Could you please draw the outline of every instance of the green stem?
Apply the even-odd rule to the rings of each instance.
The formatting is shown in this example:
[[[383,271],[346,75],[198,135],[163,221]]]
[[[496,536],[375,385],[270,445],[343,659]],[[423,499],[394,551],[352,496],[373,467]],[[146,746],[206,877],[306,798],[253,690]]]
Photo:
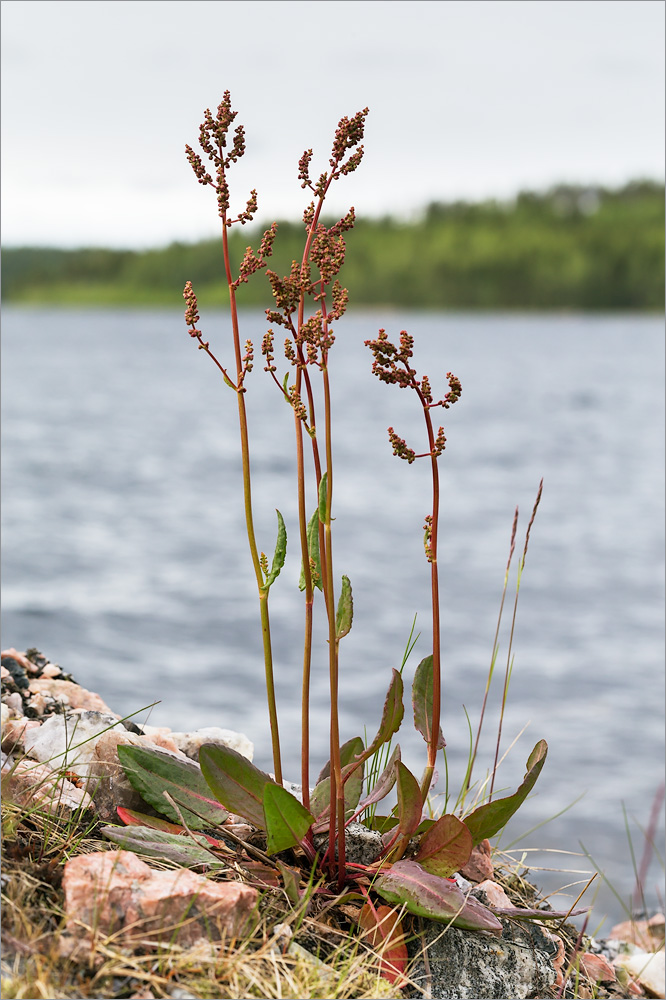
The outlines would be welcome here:
[[[439,507],[439,481],[437,457],[435,453],[435,437],[429,411],[424,406],[424,412],[431,455],[432,489],[432,518],[430,544],[432,611],[432,648],[433,694],[431,736],[427,752],[427,763],[421,783],[421,794],[424,804],[432,781],[436,760],[438,739],[440,728],[441,698],[441,658],[440,635],[440,609],[437,554]]]
[[[338,662],[339,642],[336,631],[333,573],[331,520],[333,481],[332,472],[332,432],[330,385],[325,357],[322,366],[322,374],[324,393],[326,466],[327,476],[326,519],[324,525],[324,535],[326,559],[326,575],[327,607],[329,630],[330,734],[330,758],[331,764],[329,853],[331,870],[334,866],[336,829],[338,846],[338,881],[341,888],[344,879],[345,869],[344,789],[341,769],[339,723],[339,677]]]
[[[268,613],[268,591],[265,587],[253,522],[248,425],[242,385],[243,367],[236,297],[231,270],[228,241],[228,228],[225,214],[223,218],[223,252],[225,271],[230,297],[230,307],[237,374],[237,385],[236,394],[238,406],[241,446],[244,504],[247,532],[251,556],[259,593],[267,696],[269,713],[275,778],[278,783],[282,784],[282,771],[272,655],[269,618]]]

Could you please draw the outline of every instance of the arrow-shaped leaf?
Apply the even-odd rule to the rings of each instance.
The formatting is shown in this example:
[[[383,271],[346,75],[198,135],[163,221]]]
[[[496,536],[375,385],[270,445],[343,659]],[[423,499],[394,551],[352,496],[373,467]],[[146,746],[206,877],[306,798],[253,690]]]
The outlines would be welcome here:
[[[287,534],[284,520],[279,510],[276,509],[278,524],[278,531],[276,545],[271,570],[267,577],[264,585],[264,589],[268,589],[279,575],[285,561],[287,545]]]
[[[342,575],[342,586],[337,608],[336,619],[336,637],[339,639],[348,634],[352,627],[353,611],[353,604],[351,584],[349,579],[346,575]]]
[[[318,510],[316,510],[309,521],[307,528],[307,542],[312,583],[313,587],[322,590],[322,576],[319,543],[319,519]],[[299,588],[301,591],[305,589],[305,577],[302,563],[299,581]]]
[[[264,826],[267,832],[267,854],[273,854],[294,846],[301,841],[314,821],[314,818],[294,796],[281,786],[268,782],[264,788],[263,798]]]
[[[396,782],[397,778],[395,765],[401,758],[400,746],[397,744],[384,770],[377,779],[371,792],[358,806],[353,818],[355,818],[359,815],[367,808],[384,798],[392,789]]]
[[[269,776],[257,768],[243,756],[230,748],[214,744],[203,744],[200,749],[199,758],[203,775],[210,789],[216,797],[229,811],[241,815],[257,828],[264,829],[263,797],[265,786],[271,783],[275,784]]]
[[[403,861],[395,862],[387,872],[381,872],[373,883],[373,887],[386,901],[395,905],[403,905],[412,913],[439,921],[450,922],[455,926],[471,930],[485,930],[497,936],[501,935],[502,925],[490,910],[473,897],[466,896],[455,883],[425,871],[416,861]]]
[[[319,486],[318,497],[318,516],[321,523],[326,524],[328,520],[327,501],[327,472],[325,472],[321,478]]]
[[[460,870],[468,862],[472,849],[472,837],[466,825],[453,815],[448,814],[439,818],[428,830],[421,839],[418,852],[414,857],[427,871],[445,878]]]
[[[548,748],[546,740],[540,740],[535,746],[528,758],[524,780],[514,794],[482,805],[463,819],[470,832],[475,845],[499,832],[518,809],[532,789],[542,769],[546,759]]]
[[[123,828],[108,826],[102,828],[102,832],[107,838],[120,845],[122,849],[165,859],[186,867],[191,867],[203,865],[213,867],[224,867],[224,862],[215,860],[214,856],[203,846],[199,846],[186,837],[146,827],[134,826]],[[206,845],[206,839],[202,836],[199,841],[202,845]]]
[[[368,757],[375,753],[378,748],[389,740],[399,729],[404,715],[403,696],[404,687],[402,677],[398,670],[392,669],[392,677],[385,700],[379,728],[374,739],[365,752],[364,756]]]
[[[341,763],[344,786],[345,816],[346,820],[351,817],[358,804],[362,792],[364,768],[362,762],[358,765],[357,758],[363,751],[363,741],[361,737],[355,737],[343,744],[340,750]],[[310,798],[310,807],[313,815],[317,817],[317,825],[315,833],[328,828],[328,819],[330,812],[330,760],[322,770],[319,776],[317,784]]]
[[[181,823],[181,817],[164,797],[163,792],[167,792],[178,800],[183,819],[192,829],[220,825],[227,817],[227,812],[213,795],[198,765],[194,762],[157,749],[119,743],[117,750],[119,759],[132,786],[151,806],[174,822]],[[188,801],[200,816],[186,809]]]
[[[418,782],[405,765],[401,761],[397,761],[395,765],[397,781],[398,819],[398,827],[387,836],[391,837],[390,845],[393,855],[401,856],[409,841],[415,832],[421,820],[423,805],[420,789]]]
[[[422,735],[426,743],[430,745],[433,736],[432,727],[433,701],[433,658],[430,654],[420,662],[416,670],[412,688],[412,699],[415,727]],[[443,748],[446,744],[440,727],[437,742],[437,749]]]

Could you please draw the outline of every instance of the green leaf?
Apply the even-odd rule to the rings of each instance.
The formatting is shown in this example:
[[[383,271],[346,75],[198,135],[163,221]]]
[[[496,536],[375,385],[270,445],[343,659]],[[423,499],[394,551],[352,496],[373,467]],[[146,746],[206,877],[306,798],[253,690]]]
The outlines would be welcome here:
[[[200,749],[199,758],[203,775],[210,789],[216,797],[229,811],[242,816],[255,826],[264,830],[264,817],[263,802],[264,790],[267,784],[275,784],[269,776],[254,766],[249,760],[230,748],[212,744],[203,744]]]
[[[396,782],[397,778],[395,765],[401,758],[401,753],[400,746],[396,745],[385,768],[376,781],[371,792],[363,801],[359,803],[356,813],[357,816],[365,809],[384,798],[392,789]]]
[[[284,890],[290,903],[295,907],[298,906],[301,900],[301,893],[300,886],[301,876],[300,871],[285,864],[279,859],[274,859],[283,880]]]
[[[375,753],[380,746],[389,741],[394,734],[399,730],[404,715],[403,698],[403,691],[404,687],[401,675],[398,670],[392,669],[392,677],[383,708],[382,717],[378,731],[374,739],[365,752],[364,756],[368,757]]]
[[[397,761],[395,765],[397,782],[398,814],[398,825],[393,834],[393,842],[390,846],[392,855],[400,856],[407,846],[410,839],[414,834],[421,820],[423,805],[419,784],[416,779],[401,761]]]
[[[314,821],[314,818],[294,796],[278,784],[267,783],[264,788],[263,799],[264,827],[267,832],[267,853],[270,855],[294,846],[301,841]]]
[[[313,514],[307,526],[307,541],[309,556],[312,585],[322,591],[322,576],[319,543],[319,522],[318,509]],[[302,562],[299,583],[299,588],[301,591],[305,589],[305,577]]]
[[[490,910],[473,897],[465,895],[455,883],[428,872],[416,862],[403,860],[394,863],[388,871],[382,872],[374,881],[372,887],[388,902],[399,906],[403,905],[411,912],[417,915],[452,924],[457,927],[470,930],[484,930],[500,937],[503,926]]]
[[[439,818],[428,830],[421,839],[418,851],[413,860],[419,862],[428,872],[447,878],[462,868],[468,862],[473,846],[471,834],[465,824],[454,815],[448,814]]]
[[[355,763],[360,759],[364,758],[365,754],[363,741],[361,737],[354,737],[344,743],[340,749],[340,760],[343,770],[349,765]],[[322,769],[318,777],[317,782],[318,783],[330,775],[330,759]]]
[[[120,820],[127,826],[139,826],[175,834],[187,834],[186,828],[181,825],[169,822],[165,820],[122,807],[117,807],[116,811]],[[213,847],[224,851],[228,849],[224,841],[202,832],[201,836]]]
[[[342,587],[337,609],[336,620],[336,637],[339,639],[348,634],[352,627],[353,611],[353,602],[351,585],[348,576],[342,575]]]
[[[416,670],[412,688],[412,700],[415,727],[423,736],[426,743],[430,745],[432,738],[433,682],[432,672],[433,668],[433,658],[430,654],[420,662]],[[443,748],[446,744],[440,727],[437,743],[437,749]]]
[[[276,545],[271,570],[267,577],[264,585],[264,589],[268,589],[279,575],[285,561],[287,545],[287,534],[284,520],[279,510],[276,509],[278,524],[278,531]]]
[[[181,823],[181,817],[164,797],[162,792],[166,791],[177,800],[184,820],[194,830],[223,823],[227,817],[227,813],[213,795],[199,767],[196,762],[177,757],[156,748],[119,744],[117,750],[119,759],[132,786],[151,806],[174,822]],[[188,802],[201,816],[197,815],[186,808]]]
[[[202,835],[198,842],[203,846],[198,846],[188,837],[147,827],[133,826],[125,828],[107,826],[102,828],[102,833],[109,839],[124,849],[174,862],[185,867],[206,866],[215,868],[225,866],[224,861],[216,861],[214,856],[205,849],[206,840]]]
[[[327,508],[327,473],[324,473],[320,481],[318,495],[318,512],[319,520],[324,524],[326,524],[329,518]]]
[[[358,757],[364,750],[362,737],[355,737],[343,744],[340,751],[342,774],[344,785],[345,819],[348,820],[353,814],[358,804],[362,792],[364,769],[362,762],[359,767]],[[310,808],[317,821],[316,833],[328,828],[328,819],[330,812],[330,760],[322,770],[318,778],[317,784],[310,798]]]
[[[499,832],[518,809],[532,789],[542,769],[546,759],[548,748],[546,740],[540,740],[535,746],[528,759],[526,766],[527,770],[522,783],[514,794],[482,805],[463,819],[470,832],[475,845]]]

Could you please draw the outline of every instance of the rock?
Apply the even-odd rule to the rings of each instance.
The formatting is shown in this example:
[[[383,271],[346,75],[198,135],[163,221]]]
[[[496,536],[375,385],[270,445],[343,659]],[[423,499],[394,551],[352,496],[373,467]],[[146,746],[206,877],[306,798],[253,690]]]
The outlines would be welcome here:
[[[614,968],[603,955],[586,952],[579,957],[579,966],[581,973],[595,984],[606,982],[614,983],[616,980],[616,976]]]
[[[24,744],[26,753],[35,759],[48,764],[51,768],[56,769],[64,766],[83,777],[90,775],[90,763],[94,756],[96,739],[103,733],[111,729],[125,730],[114,715],[95,711],[84,711],[80,713],[69,712],[63,715],[52,715],[37,729],[24,733]]]
[[[185,733],[179,732],[173,732],[169,734],[175,745],[189,757],[198,762],[200,746],[204,743],[211,743],[231,748],[251,761],[253,760],[254,745],[244,734],[212,726]]]
[[[56,665],[51,663],[47,663],[42,669],[41,677],[51,678],[51,679],[59,677],[63,673],[60,667]]]
[[[1,708],[1,724],[2,738],[4,742],[4,740],[6,727],[8,722],[10,721],[11,713],[11,709],[4,703],[2,703]]]
[[[15,660],[27,673],[35,673],[37,669],[24,653],[18,651],[12,647],[0,653],[0,659],[4,661],[7,658]]]
[[[666,975],[664,955],[664,950],[650,953],[642,952],[637,952],[632,955],[618,957],[614,964],[623,969],[642,986],[649,997],[664,998],[666,990]]]
[[[25,735],[30,732],[40,728],[40,723],[36,720],[30,720],[25,717],[15,718],[8,718],[5,722],[5,708],[9,714],[9,709],[3,704],[2,748],[8,752],[22,746],[24,742]]]
[[[175,943],[185,948],[202,938],[208,941],[241,936],[252,927],[258,894],[255,889],[242,883],[213,881],[186,869],[159,871],[153,869],[131,852],[120,850],[75,856],[66,863],[62,883],[65,895],[66,924],[60,947],[62,955],[81,959],[90,956],[98,941],[114,935],[114,947],[128,947],[149,942]]]
[[[353,821],[346,827],[345,848],[346,862],[369,865],[377,860],[383,848],[381,834],[377,831],[371,831],[361,824]],[[329,840],[329,833],[314,835],[314,843],[316,850],[322,853],[326,850]],[[335,857],[337,858],[337,843]]]
[[[74,682],[46,677],[40,677],[29,681],[29,689],[32,694],[41,694],[61,704],[66,708],[89,710],[114,715],[100,696],[83,688]],[[117,716],[113,717],[117,722]]]
[[[17,716],[23,716],[23,700],[18,692],[14,692],[2,696],[2,704],[5,704]]]
[[[78,810],[92,808],[92,800],[85,790],[77,787],[71,782],[44,764],[36,764],[26,759],[13,762],[8,758],[2,766],[2,790],[3,798],[21,807],[36,805],[53,814],[70,814]]]
[[[557,954],[558,948],[552,937],[537,924],[526,922],[524,926],[504,920],[502,936],[498,938],[479,932],[468,931],[426,920],[424,924],[424,940],[418,934],[407,945],[413,964],[410,968],[410,978],[419,984],[420,990],[406,994],[413,997],[427,996],[437,1000],[482,1000],[486,998],[511,998],[515,1000],[549,995],[548,991],[557,978],[552,960]],[[429,974],[422,956],[422,947],[427,948]]]
[[[150,747],[155,739],[163,739],[159,735],[150,737],[133,735],[122,727],[114,728],[99,735],[94,741],[93,753],[88,766],[89,781],[88,788],[92,795],[100,818],[106,821],[117,822],[117,806],[146,812],[146,804],[138,792],[133,788],[119,760],[117,749],[120,744]],[[188,759],[179,750],[160,747],[163,753],[169,753],[173,756]]]
[[[616,925],[611,929],[609,937],[613,940],[622,941],[633,944],[645,951],[652,951],[664,946],[664,914],[658,913],[649,920],[639,920],[625,921]]]
[[[487,906],[501,908],[513,908],[513,904],[501,886],[492,880],[487,879],[480,883],[472,890],[472,894]]]
[[[491,859],[491,847],[489,839],[484,839],[481,843],[474,847],[467,863],[460,871],[461,875],[473,882],[481,882],[487,879],[493,879],[494,875],[494,868]]]

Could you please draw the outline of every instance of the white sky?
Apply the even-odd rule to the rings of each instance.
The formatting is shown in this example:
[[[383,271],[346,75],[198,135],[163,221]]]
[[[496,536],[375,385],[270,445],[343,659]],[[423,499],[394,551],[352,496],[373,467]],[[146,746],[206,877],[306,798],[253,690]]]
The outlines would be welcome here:
[[[204,108],[215,108],[228,88],[248,136],[248,154],[231,176],[233,206],[245,202],[250,186],[259,189],[260,220],[300,216],[306,199],[296,178],[298,158],[307,146],[315,149],[315,166],[325,166],[337,120],[369,105],[365,160],[358,173],[339,182],[330,210],[409,216],[433,199],[506,197],[525,187],[540,189],[559,181],[618,184],[635,177],[662,178],[664,169],[664,2],[655,0],[243,0],[94,0],[2,0],[3,244],[158,246],[175,239],[194,240],[217,233],[214,194],[198,185],[182,152],[186,141],[195,146]]]

